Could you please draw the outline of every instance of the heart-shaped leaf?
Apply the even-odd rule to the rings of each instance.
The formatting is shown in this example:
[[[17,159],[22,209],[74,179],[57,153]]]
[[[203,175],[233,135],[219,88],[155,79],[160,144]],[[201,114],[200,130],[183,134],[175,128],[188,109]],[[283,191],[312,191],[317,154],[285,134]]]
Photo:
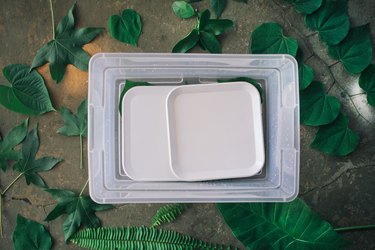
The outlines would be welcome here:
[[[293,202],[285,203],[235,203],[217,204],[217,207],[235,236],[242,242],[247,249],[266,249],[270,250],[283,249],[328,249],[326,250],[338,249],[348,243],[338,234],[337,234],[329,223],[319,218],[302,200],[297,198]]]
[[[13,233],[13,241],[15,250],[47,250],[51,249],[52,244],[52,240],[51,236],[47,230],[45,229],[43,225],[32,220],[27,219],[22,216],[18,214],[17,217],[17,222],[16,227]]]
[[[186,37],[181,40],[173,47],[172,52],[175,53],[185,53],[187,52],[195,46],[199,40],[199,33],[197,29],[193,29]]]
[[[185,19],[192,17],[195,15],[195,11],[193,7],[188,3],[184,1],[175,1],[172,5],[173,12],[179,17]]]
[[[367,92],[367,99],[369,104],[375,107],[375,64],[371,64],[362,72],[360,77],[359,80],[359,85],[363,90]]]
[[[112,15],[108,22],[109,32],[112,37],[116,39],[125,43],[130,44],[137,47],[139,37],[140,37],[142,29],[142,25],[140,15],[132,9],[126,9],[122,12],[121,16],[117,15]]]
[[[314,77],[314,73],[313,69],[309,66],[303,63],[300,63],[298,67],[299,73],[299,89],[302,90],[306,89],[311,83],[313,81]]]
[[[221,47],[220,43],[213,34],[203,31],[201,32],[200,33],[200,40],[199,40],[203,47],[211,53],[221,53]]]
[[[256,28],[251,35],[251,42],[250,53],[261,54],[289,54],[295,57],[298,47],[297,40],[293,38],[284,36],[282,28],[279,24],[275,23],[264,23]]]
[[[308,88],[300,92],[300,119],[302,124],[313,126],[318,126],[328,124],[335,120],[339,114],[341,104],[337,98],[332,96],[325,95],[323,84],[315,81],[316,82],[312,82]]]
[[[52,40],[39,49],[32,63],[31,68],[33,69],[43,65],[48,62],[50,62],[49,67],[51,76],[57,83],[62,80],[68,64],[72,64],[79,69],[87,71],[90,55],[82,49],[82,46],[93,40],[102,30],[102,28],[85,28],[75,29],[75,20],[73,15],[76,4],[73,4],[67,15],[60,21],[56,29],[56,33]]]
[[[0,103],[10,110],[28,115],[38,115],[55,110],[52,105],[48,92],[43,79],[37,71],[33,70],[30,73],[30,68],[28,65],[18,64],[7,65],[3,70],[3,75],[9,82],[11,86],[10,87],[0,86]]]
[[[299,13],[310,14],[317,10],[322,5],[322,1],[324,0],[286,0],[289,2],[293,3],[295,6],[295,11]]]
[[[346,115],[341,112],[333,123],[326,125],[320,127],[311,145],[312,148],[315,148],[327,154],[337,156],[344,156],[354,151],[357,146],[359,142],[359,138],[358,134],[353,131],[349,128],[349,121]]]
[[[332,58],[341,61],[346,70],[351,73],[354,74],[360,73],[362,71],[371,63],[372,57],[372,48],[371,41],[370,28],[368,24],[352,28],[347,36],[340,44],[328,47],[328,52]]]
[[[348,33],[350,25],[349,21],[349,17],[347,13],[347,0],[334,1],[328,0],[324,0],[322,6],[315,12],[309,15],[305,15],[305,22],[307,27],[313,30],[317,30],[322,41],[329,45],[334,45],[339,43],[345,38]]]
[[[224,10],[227,4],[227,0],[210,0],[210,3],[211,7],[213,10],[217,18],[219,18]]]

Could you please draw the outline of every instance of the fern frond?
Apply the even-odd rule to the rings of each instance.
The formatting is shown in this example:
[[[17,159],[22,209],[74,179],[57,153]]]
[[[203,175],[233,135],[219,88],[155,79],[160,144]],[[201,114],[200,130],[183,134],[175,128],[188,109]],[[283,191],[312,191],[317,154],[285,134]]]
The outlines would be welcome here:
[[[101,227],[97,228],[88,228],[80,231],[71,237],[70,241],[79,246],[87,249],[104,250],[108,250],[115,249],[119,250],[123,249],[130,250],[134,249],[139,250],[139,249],[164,250],[200,249],[205,250],[228,249],[231,247],[225,248],[224,246],[215,244],[208,243],[174,231],[153,228],[141,227],[130,227],[110,228]]]
[[[183,203],[178,203],[174,204],[168,204],[158,209],[152,220],[152,222],[151,227],[155,227],[160,225],[164,223],[167,223],[173,221],[187,209],[188,205]]]

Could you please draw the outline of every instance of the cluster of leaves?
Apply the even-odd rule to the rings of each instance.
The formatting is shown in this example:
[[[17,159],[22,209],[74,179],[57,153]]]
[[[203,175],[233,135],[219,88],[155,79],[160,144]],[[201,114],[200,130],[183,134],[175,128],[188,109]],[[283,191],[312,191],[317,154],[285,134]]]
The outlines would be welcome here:
[[[341,62],[344,67],[349,73],[354,74],[361,73],[365,75],[360,82],[360,87],[367,92],[367,99],[369,104],[375,107],[374,97],[375,81],[370,79],[375,79],[375,72],[370,64],[372,59],[372,51],[370,29],[368,24],[356,27],[350,27],[348,12],[347,0],[336,1],[324,0],[286,0],[293,3],[297,12],[305,14],[304,18],[306,26],[310,29],[318,32],[320,39],[328,46],[328,53],[332,58]]]
[[[131,9],[126,9],[122,12],[121,16],[117,15],[113,15],[109,18],[108,25],[110,35],[114,38],[120,41],[138,47],[138,40],[141,34],[142,30],[142,24],[140,15],[135,11]]]
[[[337,234],[329,223],[319,218],[302,200],[297,198],[293,202],[285,203],[255,203],[217,204],[218,209],[236,237],[239,240],[244,244],[247,249],[339,249],[347,245],[347,241]]]
[[[205,10],[201,13],[199,13],[189,4],[183,1],[177,1],[172,4],[172,8],[174,12],[178,17],[183,18],[190,18],[194,16],[197,18],[197,22],[195,26],[191,32],[184,38],[177,43],[172,50],[173,53],[183,53],[187,52],[198,44],[203,50],[207,50],[211,53],[221,53],[221,45],[217,37],[230,30],[234,27],[234,23],[228,19],[210,19],[211,15],[209,10]]]
[[[155,227],[160,225],[166,223],[176,220],[178,216],[180,216],[188,207],[188,205],[184,203],[177,203],[173,204],[168,204],[158,209],[152,220],[151,227]]]
[[[344,113],[340,112],[341,105],[339,101],[336,97],[330,96],[325,94],[324,88],[322,83],[313,80],[314,76],[312,68],[303,63],[303,58],[302,51],[298,49],[298,44],[296,39],[285,36],[281,26],[276,23],[264,23],[256,28],[251,36],[251,45],[249,49],[251,53],[289,54],[295,57],[299,63],[299,77],[300,99],[300,117],[301,123],[311,126],[320,126],[311,146],[329,155],[342,156],[346,155],[355,150],[359,142],[359,136],[349,128],[349,123],[348,119]]]

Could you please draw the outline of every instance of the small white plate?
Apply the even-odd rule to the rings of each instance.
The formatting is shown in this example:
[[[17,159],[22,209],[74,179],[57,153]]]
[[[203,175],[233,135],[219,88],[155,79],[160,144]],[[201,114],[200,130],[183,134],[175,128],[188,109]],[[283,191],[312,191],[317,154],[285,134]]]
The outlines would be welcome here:
[[[128,177],[136,181],[176,181],[176,177],[172,172],[170,168],[167,124],[166,115],[166,98],[168,94],[175,86],[139,86],[131,89],[125,94],[122,106],[123,115],[122,116],[122,135],[123,151],[122,149],[123,168]]]
[[[186,181],[196,181],[233,178],[248,177],[257,174],[263,166],[265,160],[263,136],[261,106],[260,95],[256,88],[247,82],[236,82],[234,83],[221,83],[178,86],[170,92],[167,99],[167,114],[171,169],[178,179]]]

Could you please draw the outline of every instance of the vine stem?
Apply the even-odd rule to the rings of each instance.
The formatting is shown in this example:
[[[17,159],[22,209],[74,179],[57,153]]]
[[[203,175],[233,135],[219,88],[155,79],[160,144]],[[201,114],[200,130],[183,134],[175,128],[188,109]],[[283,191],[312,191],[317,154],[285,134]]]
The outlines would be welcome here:
[[[80,136],[80,169],[84,168],[83,167],[83,139],[81,134]]]
[[[342,232],[356,230],[364,230],[375,229],[375,224],[371,225],[354,226],[344,227],[337,228],[333,229],[337,232]]]
[[[86,188],[89,181],[89,180],[88,178],[80,193],[79,196],[82,196],[83,193]]]
[[[1,196],[4,196],[7,191],[8,191],[10,187],[12,187],[13,184],[20,178],[25,174],[23,173],[20,174],[6,187],[2,193],[1,191]]]
[[[52,29],[53,39],[55,39],[55,33],[54,18],[54,14],[52,0],[49,1],[50,3],[51,19],[52,23]]]

